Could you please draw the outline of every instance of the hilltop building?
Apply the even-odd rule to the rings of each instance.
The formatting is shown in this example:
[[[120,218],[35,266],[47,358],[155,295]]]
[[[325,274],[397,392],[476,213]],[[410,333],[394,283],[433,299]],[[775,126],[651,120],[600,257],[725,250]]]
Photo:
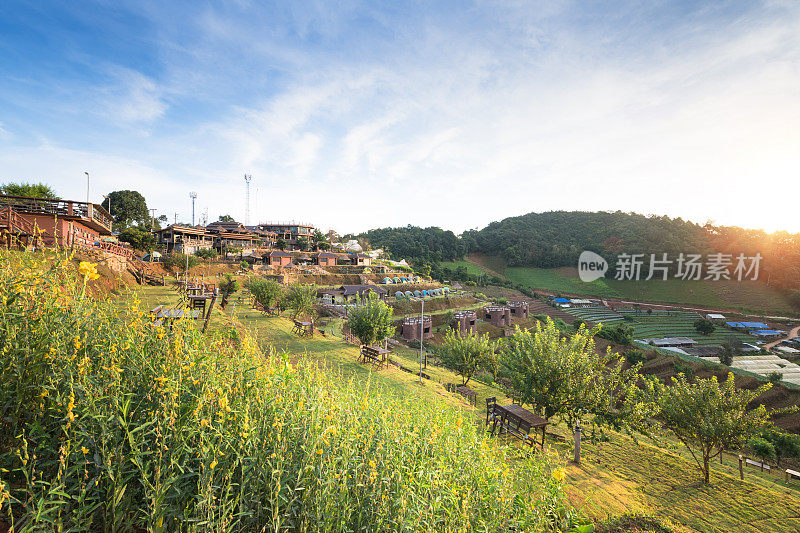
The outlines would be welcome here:
[[[49,199],[4,195],[0,195],[0,243],[7,246],[14,244],[31,245],[35,244],[66,247],[78,246],[85,247],[93,247],[104,236],[110,236],[112,232],[112,217],[102,206],[91,203],[57,199]]]

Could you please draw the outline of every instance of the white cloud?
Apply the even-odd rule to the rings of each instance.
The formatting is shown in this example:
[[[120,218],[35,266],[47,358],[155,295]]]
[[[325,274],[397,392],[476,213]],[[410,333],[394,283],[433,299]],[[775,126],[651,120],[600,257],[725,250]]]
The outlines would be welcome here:
[[[115,67],[111,70],[112,82],[108,85],[97,89],[99,100],[101,104],[101,112],[109,119],[126,123],[149,123],[163,116],[168,107],[164,101],[162,91],[155,81],[139,72],[130,69]]]

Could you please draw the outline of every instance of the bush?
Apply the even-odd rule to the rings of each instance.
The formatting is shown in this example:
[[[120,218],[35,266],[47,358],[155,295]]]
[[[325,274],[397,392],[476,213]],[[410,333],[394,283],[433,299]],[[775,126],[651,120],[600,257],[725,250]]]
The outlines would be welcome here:
[[[252,278],[249,283],[249,290],[258,304],[265,310],[274,307],[278,307],[283,296],[283,288],[280,284],[273,280],[269,280],[261,278]]]
[[[495,299],[495,303],[496,303],[499,305],[504,305],[508,304],[508,299],[504,297],[500,297]]]
[[[628,345],[632,343],[634,338],[634,328],[627,324],[620,323],[610,326],[603,326],[597,335],[601,337],[616,343]]]
[[[162,255],[162,265],[167,269],[173,272],[181,271],[185,270],[187,263],[190,269],[196,267],[199,263],[198,257],[193,255],[179,254],[172,253]]]
[[[204,249],[199,249],[195,251],[194,255],[202,259],[213,260],[218,257],[217,251],[212,248],[206,248]]]
[[[673,364],[673,369],[675,374],[683,374],[686,378],[687,381],[691,381],[694,377],[694,371],[692,366],[682,360],[676,360]]]
[[[110,302],[79,298],[81,282],[62,265],[63,257],[33,263],[0,251],[0,336],[5,342],[0,358],[0,490],[4,496],[3,518],[28,530],[182,530],[188,524],[203,524],[202,529],[240,531],[275,530],[354,530],[437,530],[497,531],[512,528],[518,531],[568,529],[577,524],[562,495],[560,476],[551,476],[544,454],[524,454],[498,447],[451,406],[354,382],[333,370],[321,371],[315,365],[261,352],[253,339],[224,323],[205,336],[193,321],[176,321],[170,336],[143,314],[136,300]]]
[[[638,350],[630,350],[624,354],[627,362],[632,366],[640,363],[643,364],[648,360],[645,355],[642,351]]]
[[[767,377],[768,377],[768,381],[773,384],[777,384],[781,382],[783,378],[782,374],[779,372],[775,371],[770,373]]]
[[[575,319],[573,322],[573,326],[576,330],[580,329],[581,326],[586,327],[586,322],[581,319]]]

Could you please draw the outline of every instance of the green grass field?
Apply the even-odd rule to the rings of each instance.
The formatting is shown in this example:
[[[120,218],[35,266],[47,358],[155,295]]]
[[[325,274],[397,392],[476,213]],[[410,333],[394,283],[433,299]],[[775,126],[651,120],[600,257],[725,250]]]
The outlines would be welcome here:
[[[591,296],[627,299],[636,301],[672,303],[724,309],[734,309],[746,312],[797,315],[799,310],[793,308],[785,294],[760,282],[714,281],[688,281],[672,279],[662,280],[621,281],[613,279],[603,279],[588,283],[580,281],[575,268],[544,269],[525,267],[510,267],[504,270],[506,277],[513,282],[536,289]]]
[[[441,265],[443,267],[448,268],[454,271],[459,267],[463,267],[467,269],[467,273],[472,276],[481,276],[487,272],[476,265],[467,261],[449,261],[447,262],[442,262]]]
[[[625,435],[609,432],[610,441],[593,443],[589,437],[583,443],[583,462],[579,466],[568,461],[571,451],[568,429],[561,424],[550,428],[560,439],[548,435],[546,452],[555,463],[566,466],[568,474],[566,492],[570,501],[592,520],[598,521],[630,511],[643,512],[675,524],[680,531],[797,531],[800,526],[800,502],[794,490],[785,486],[776,478],[748,470],[745,483],[738,480],[735,461],[728,455],[724,465],[715,464],[712,484],[704,487],[699,481],[699,474],[685,449],[668,439],[655,443],[646,439],[638,443]],[[340,322],[332,321],[325,336],[317,335],[310,339],[291,334],[291,322],[285,317],[269,318],[258,312],[238,306],[234,316],[264,349],[272,349],[317,362],[324,368],[335,369],[348,379],[368,384],[380,384],[393,395],[423,397],[426,401],[446,404],[470,416],[477,425],[482,425],[484,399],[495,395],[502,404],[508,402],[502,392],[492,386],[473,381],[469,384],[478,394],[478,408],[472,407],[461,398],[445,391],[441,383],[459,381],[458,377],[446,369],[430,366],[425,371],[434,378],[420,386],[414,375],[393,368],[372,372],[369,367],[357,362],[358,350],[341,339],[339,331]],[[143,302],[156,302],[178,298],[171,288],[147,288],[141,290]],[[404,348],[394,348],[392,357],[408,367],[415,367],[419,360],[417,351]],[[520,448],[520,442],[497,438],[497,446]],[[231,319],[219,311],[211,325]],[[665,319],[681,317],[659,317],[661,327],[672,321]],[[225,314],[233,312],[229,306]]]

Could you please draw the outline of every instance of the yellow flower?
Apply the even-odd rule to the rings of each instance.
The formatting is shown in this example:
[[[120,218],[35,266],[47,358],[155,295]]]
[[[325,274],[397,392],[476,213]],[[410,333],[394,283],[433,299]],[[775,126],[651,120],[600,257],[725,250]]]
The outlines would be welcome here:
[[[201,420],[201,426],[205,426],[209,424],[209,421],[205,418]]]
[[[81,447],[81,452],[82,450],[83,454],[87,454],[89,451],[89,449],[85,447]]]
[[[79,272],[85,279],[92,280],[99,278],[99,274],[98,274],[96,269],[97,265],[95,263],[91,263],[87,261],[81,261],[79,265]]]
[[[215,468],[218,463],[217,460],[215,460],[210,463],[210,468],[213,469]]]
[[[551,477],[555,480],[559,482],[563,482],[566,477],[566,471],[562,468],[558,468],[552,472]]]

